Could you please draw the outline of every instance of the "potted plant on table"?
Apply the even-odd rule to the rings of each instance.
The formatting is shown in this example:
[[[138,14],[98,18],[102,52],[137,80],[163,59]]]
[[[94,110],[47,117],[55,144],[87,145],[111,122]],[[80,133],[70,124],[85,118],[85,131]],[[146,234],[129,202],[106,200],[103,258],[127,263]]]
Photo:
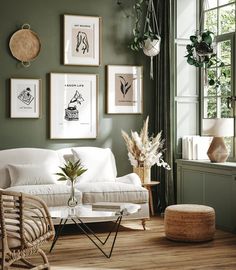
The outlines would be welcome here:
[[[149,116],[145,121],[144,125],[140,133],[131,131],[131,137],[124,131],[122,129],[122,135],[125,141],[128,151],[128,155],[130,162],[133,167],[133,171],[139,175],[142,182],[145,183],[149,183],[151,175],[150,174],[152,166],[156,164],[158,166],[163,167],[168,170],[170,170],[170,166],[164,161],[162,157],[163,155],[163,151],[164,141],[161,137],[162,132],[160,132],[155,136],[149,137],[148,132],[148,128]]]
[[[75,196],[75,184],[80,176],[87,171],[82,165],[80,160],[73,162],[69,160],[63,165],[65,166],[61,167],[58,168],[60,168],[62,172],[58,173],[55,174],[61,177],[57,180],[60,181],[69,180],[71,184],[71,193],[70,197],[68,201],[68,206],[71,207],[75,207],[78,203],[78,201]]]

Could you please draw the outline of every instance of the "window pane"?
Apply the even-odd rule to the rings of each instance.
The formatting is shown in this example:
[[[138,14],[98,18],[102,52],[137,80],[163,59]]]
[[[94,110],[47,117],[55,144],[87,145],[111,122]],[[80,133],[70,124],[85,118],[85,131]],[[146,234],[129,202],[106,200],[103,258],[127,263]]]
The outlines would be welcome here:
[[[229,66],[222,67],[224,68],[219,69],[220,75],[220,80],[221,86],[220,84],[221,95],[226,96],[230,96],[231,94],[231,67]]]
[[[227,106],[227,99],[228,98],[224,97],[222,98],[221,99],[221,107],[220,105],[221,111],[221,117],[224,118],[230,117],[232,116],[231,113],[231,108],[230,110]]]
[[[216,98],[204,98],[204,118],[216,118],[217,116],[217,111]]]
[[[230,65],[231,63],[231,41],[229,40],[228,40],[218,43],[218,57],[223,61],[225,65]]]
[[[235,2],[235,0],[219,0],[219,6],[224,5],[226,4]]]
[[[217,32],[217,10],[211,10],[213,11],[209,11],[205,12],[205,18],[204,29],[209,29],[207,30],[211,31],[216,34]]]
[[[207,76],[208,80],[208,82],[206,86],[204,88],[204,96],[216,96],[217,94],[216,90],[215,85],[211,86],[209,83],[210,80],[215,80],[216,78],[216,69],[214,68],[212,68],[207,70],[207,74],[204,74],[204,76]]]
[[[216,96],[217,94],[217,92],[216,87],[212,86],[206,86],[205,88],[205,92],[204,96]]]
[[[219,30],[219,34],[222,34],[231,32],[235,31],[235,4],[231,4],[233,5],[230,5],[223,7],[219,9],[219,24],[220,28]]]
[[[205,6],[205,10],[210,9],[216,7],[217,7],[217,0],[207,0],[209,1],[205,1],[204,8]]]
[[[229,157],[233,157],[233,143],[234,139],[231,137],[224,137],[224,141],[226,145],[227,149],[230,154]]]

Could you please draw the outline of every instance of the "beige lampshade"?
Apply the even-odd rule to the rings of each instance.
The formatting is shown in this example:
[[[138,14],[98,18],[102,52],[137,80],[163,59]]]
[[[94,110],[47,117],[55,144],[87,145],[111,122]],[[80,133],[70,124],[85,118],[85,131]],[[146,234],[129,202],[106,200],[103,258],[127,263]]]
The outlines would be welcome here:
[[[217,137],[230,137],[234,136],[234,118],[216,118],[212,119],[202,119],[202,135],[205,135]]]

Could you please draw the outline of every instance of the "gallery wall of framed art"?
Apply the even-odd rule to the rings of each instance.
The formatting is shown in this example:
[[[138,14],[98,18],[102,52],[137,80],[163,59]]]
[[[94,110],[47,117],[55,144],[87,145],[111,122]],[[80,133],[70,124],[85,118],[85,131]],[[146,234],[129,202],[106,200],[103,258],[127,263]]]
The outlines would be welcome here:
[[[142,55],[131,51],[129,47],[130,28],[133,18],[126,18],[123,13],[117,6],[116,2],[107,0],[99,0],[99,4],[94,4],[95,0],[84,0],[67,2],[63,0],[51,0],[44,3],[26,0],[24,4],[16,0],[4,2],[0,9],[2,24],[0,25],[1,39],[3,41],[0,45],[1,49],[0,96],[0,124],[1,130],[0,134],[1,148],[30,147],[57,149],[65,147],[80,146],[110,147],[115,155],[120,174],[128,172],[129,165],[123,162],[127,157],[127,152],[120,131],[139,130],[149,109],[147,105],[152,99],[152,85],[149,80],[149,75],[145,70],[149,68],[149,63]],[[62,106],[54,102],[59,98],[57,94],[67,92],[60,87],[51,89],[50,82],[51,74],[88,74],[97,77],[96,97],[97,107],[92,110],[92,115],[97,115],[91,126],[93,131],[84,128],[80,132],[75,131],[80,120],[67,120],[76,116],[76,109],[81,117],[81,111],[85,105],[85,101],[77,104],[75,109],[68,108],[71,99],[75,96],[76,91],[70,94],[68,89],[67,100]],[[107,85],[108,78],[106,72],[107,65],[128,66],[139,66],[144,65],[144,77],[145,87],[143,100],[139,99],[137,104],[144,103],[133,110],[136,106],[118,106],[110,101],[111,108],[108,113],[107,97],[109,96]],[[24,67],[17,59],[13,57],[9,46],[11,36],[22,28],[23,24],[30,25],[32,31],[36,33],[41,46],[40,51],[29,67]],[[11,91],[11,78],[23,80],[23,92],[18,99],[15,85]],[[35,84],[40,81],[39,99],[32,99],[33,93],[31,79],[35,79]],[[59,108],[61,112],[61,122],[54,116]],[[39,110],[33,111],[31,105],[37,106],[39,101]],[[69,43],[74,52],[69,57]],[[125,94],[125,98],[130,96],[131,88]],[[17,109],[17,103],[24,105]],[[11,101],[11,92],[15,94]],[[119,104],[125,104],[121,98]],[[64,32],[67,32],[67,41],[65,37]],[[125,85],[128,78],[124,77]],[[51,100],[51,90],[54,94]],[[111,94],[115,89],[110,89]],[[124,108],[129,108],[128,113]],[[24,104],[23,100],[29,104]],[[62,131],[58,128],[62,126]]]

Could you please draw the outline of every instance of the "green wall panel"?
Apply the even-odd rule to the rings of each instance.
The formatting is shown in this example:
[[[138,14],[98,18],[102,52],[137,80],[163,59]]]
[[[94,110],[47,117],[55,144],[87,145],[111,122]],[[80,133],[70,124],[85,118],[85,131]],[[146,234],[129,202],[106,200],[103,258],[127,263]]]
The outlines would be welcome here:
[[[204,184],[204,175],[201,173],[197,171],[191,170],[187,170],[187,169],[183,171],[182,184],[183,194],[182,192],[183,199],[183,203],[190,203],[203,204],[204,198],[203,188]]]
[[[221,175],[217,175],[212,173],[207,173],[206,176],[207,179],[205,189],[206,197],[206,201],[204,202],[208,205],[213,207],[216,211],[216,222],[219,226],[229,228],[233,226],[232,221],[232,217],[231,213],[232,209],[232,199],[231,195],[232,187],[232,176]]]
[[[22,1],[14,0],[8,0],[1,3],[0,16],[0,113],[0,149],[20,147],[38,147],[54,149],[73,146],[90,146],[111,147],[116,157],[118,170],[119,175],[132,171],[127,156],[126,148],[120,134],[122,129],[127,131],[140,129],[146,116],[152,114],[152,109],[154,105],[153,92],[153,83],[149,79],[149,59],[140,53],[134,53],[127,47],[132,33],[133,17],[127,18],[117,5],[115,0],[101,0],[97,1],[91,0],[46,0],[34,1],[26,0]],[[50,72],[62,72],[91,73],[99,74],[99,132],[96,140],[49,140],[49,134],[50,107],[49,98],[50,93],[49,80],[49,76]],[[63,38],[63,14],[73,14],[98,16],[102,17],[102,63],[100,67],[64,66],[62,62]],[[131,65],[144,65],[144,115],[109,115],[105,113],[105,89],[106,85],[105,68],[108,64]],[[10,94],[9,79],[14,77],[25,78],[42,78],[42,117],[39,119],[12,119],[9,117],[10,113]],[[29,68],[24,68],[12,57],[8,47],[9,39],[12,34],[21,27],[25,23],[29,23],[33,31],[37,32],[41,40],[42,48],[40,55],[32,64]],[[134,0],[127,0],[124,7],[131,9]],[[153,124],[153,120],[151,116],[150,122]]]

